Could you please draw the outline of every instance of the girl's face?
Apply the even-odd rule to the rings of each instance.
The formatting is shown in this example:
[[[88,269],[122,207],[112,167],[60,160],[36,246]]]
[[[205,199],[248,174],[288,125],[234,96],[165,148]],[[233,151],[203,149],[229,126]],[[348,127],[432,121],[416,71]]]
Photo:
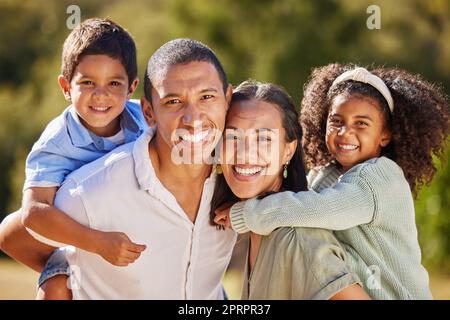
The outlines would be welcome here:
[[[282,174],[283,166],[292,156],[296,149],[297,141],[286,143],[284,130],[280,113],[274,104],[256,100],[248,100],[234,103],[227,115],[226,126],[222,151],[222,168],[224,177],[234,194],[241,199],[247,199],[271,191],[279,191],[282,183]]]
[[[339,95],[334,98],[328,115],[326,133],[326,142],[328,150],[332,155],[343,167],[345,172],[353,166],[380,155],[381,149],[389,144],[391,136],[390,132],[385,127],[381,108],[376,101],[368,97]]]

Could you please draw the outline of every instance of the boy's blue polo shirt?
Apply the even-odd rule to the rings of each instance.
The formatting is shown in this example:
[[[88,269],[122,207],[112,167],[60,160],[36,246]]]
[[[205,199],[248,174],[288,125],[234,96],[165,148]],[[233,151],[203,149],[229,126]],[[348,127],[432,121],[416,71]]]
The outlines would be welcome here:
[[[61,185],[67,175],[85,164],[97,159],[104,155],[118,146],[107,139],[97,136],[91,132],[82,125],[74,108],[70,105],[62,114],[50,122],[38,140],[34,145],[26,160],[26,177],[23,190],[32,187],[56,187]],[[121,126],[124,132],[125,140],[125,144],[134,141],[145,131],[148,126],[142,114],[140,104],[138,100],[130,100],[126,102],[124,110],[120,116]]]

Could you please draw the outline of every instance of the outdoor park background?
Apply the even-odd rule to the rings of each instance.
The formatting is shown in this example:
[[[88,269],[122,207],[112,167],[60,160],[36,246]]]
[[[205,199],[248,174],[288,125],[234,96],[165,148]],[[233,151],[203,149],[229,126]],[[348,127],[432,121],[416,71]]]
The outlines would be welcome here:
[[[242,0],[236,1],[214,0],[175,0],[171,1],[117,0],[94,1],[38,0],[0,0],[0,220],[10,212],[19,208],[24,177],[24,160],[32,145],[49,120],[58,115],[67,104],[59,90],[56,79],[59,73],[62,44],[69,31],[66,23],[71,14],[65,13],[68,5],[77,4],[81,10],[81,20],[94,16],[108,17],[126,27],[137,42],[140,83],[135,99],[142,94],[142,76],[148,58],[160,45],[173,38],[188,37],[200,40],[215,50],[222,62],[233,85],[249,78],[278,83],[286,87],[299,106],[302,95],[302,88],[312,68],[332,62],[352,62],[364,65],[374,63],[378,65],[397,66],[422,75],[427,79],[441,84],[448,95],[450,88],[450,0],[416,0],[383,1],[327,0]],[[431,275],[432,290],[435,298],[450,299],[450,161],[439,165],[439,171],[431,186],[422,189],[416,202],[417,222],[424,263]],[[34,298],[36,274],[0,255],[0,299]],[[378,5],[381,10],[381,29],[370,30],[365,23],[371,14],[366,12],[369,5]],[[225,284],[232,298],[239,298],[239,273],[232,269],[226,276]]]

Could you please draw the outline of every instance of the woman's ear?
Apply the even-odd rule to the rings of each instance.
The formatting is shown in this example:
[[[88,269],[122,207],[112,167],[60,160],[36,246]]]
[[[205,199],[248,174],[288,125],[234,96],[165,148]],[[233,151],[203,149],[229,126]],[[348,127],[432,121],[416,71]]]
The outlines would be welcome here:
[[[150,127],[152,127],[156,125],[156,117],[155,117],[153,108],[151,103],[143,96],[140,101],[141,101],[141,106],[142,112],[147,123]]]
[[[286,144],[285,151],[283,157],[283,164],[284,164],[291,160],[297,148],[298,141],[296,140],[291,141],[293,142],[287,142]]]
[[[58,77],[58,83],[62,91],[64,96],[67,101],[71,102],[71,90],[70,83],[64,76],[60,74]]]
[[[128,99],[130,99],[135,91],[139,83],[139,81],[137,77],[131,84],[128,91],[127,98]]]

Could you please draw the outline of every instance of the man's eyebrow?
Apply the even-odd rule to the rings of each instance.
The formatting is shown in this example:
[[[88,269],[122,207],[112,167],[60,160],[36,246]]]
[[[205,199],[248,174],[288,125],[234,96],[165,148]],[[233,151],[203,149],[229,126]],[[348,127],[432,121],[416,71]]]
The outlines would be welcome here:
[[[115,79],[119,79],[124,80],[128,78],[125,76],[119,75],[117,75],[110,78]]]
[[[163,100],[161,99],[171,98],[177,98],[181,95],[174,93],[169,93],[167,94],[160,99]]]
[[[160,99],[172,98],[176,98],[180,97],[180,94],[174,93],[169,93],[167,94]],[[218,92],[218,90],[214,88],[205,88],[200,91],[200,93],[213,92]]]
[[[207,88],[202,90],[201,89],[200,93],[213,92],[217,92],[219,91],[215,88]]]

